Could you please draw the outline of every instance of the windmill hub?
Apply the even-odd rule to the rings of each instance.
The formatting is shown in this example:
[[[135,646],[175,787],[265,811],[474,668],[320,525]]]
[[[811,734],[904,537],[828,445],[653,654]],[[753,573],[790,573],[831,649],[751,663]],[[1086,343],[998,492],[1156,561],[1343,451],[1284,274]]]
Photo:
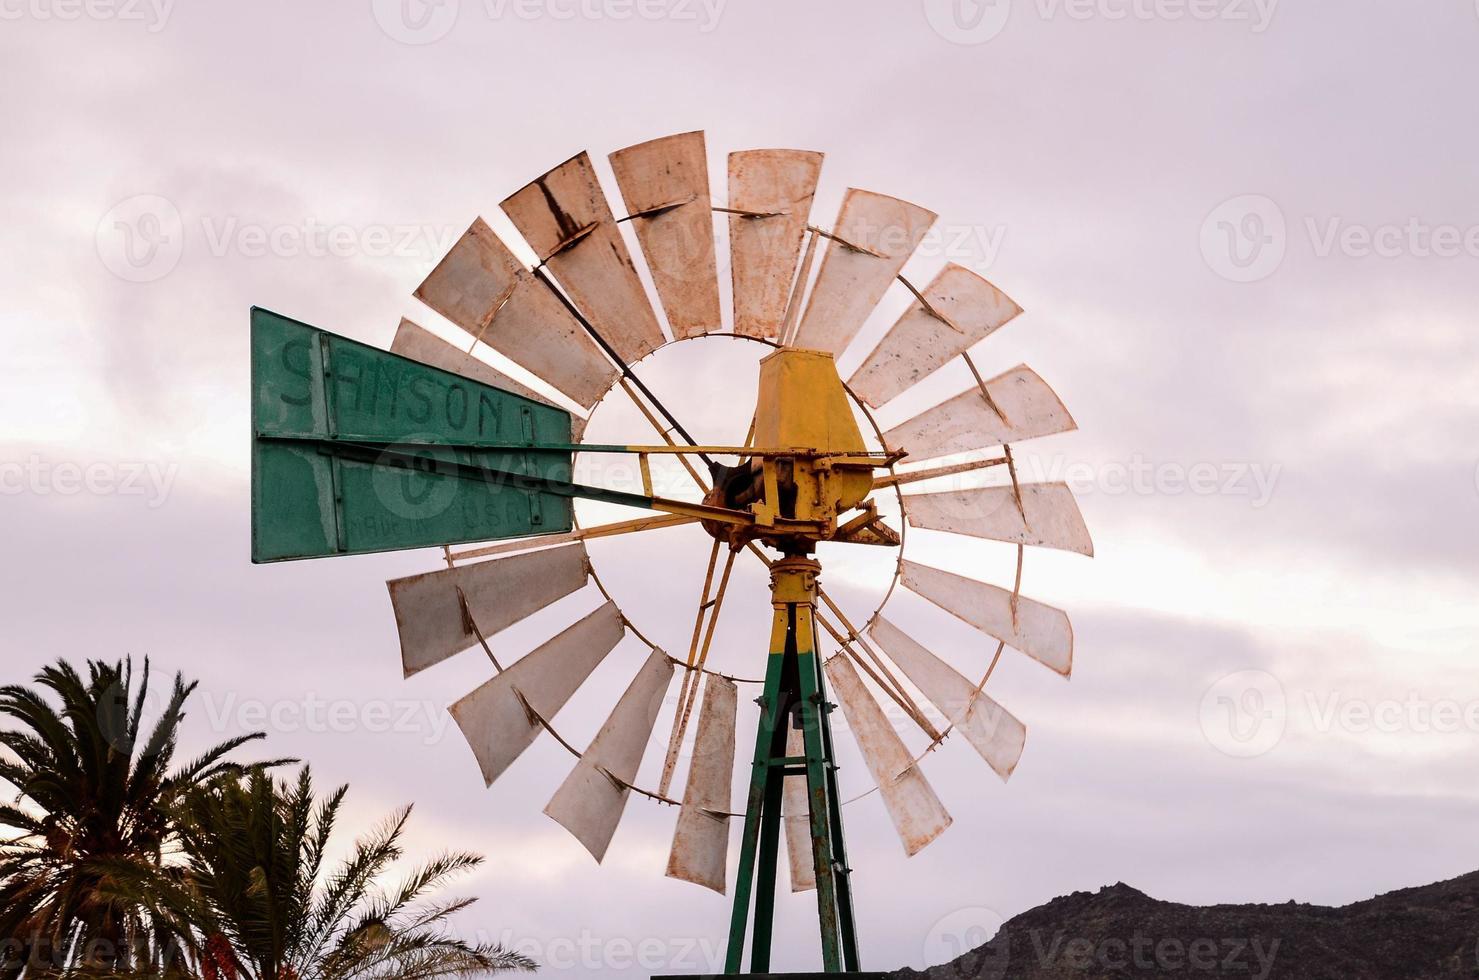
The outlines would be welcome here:
[[[706,499],[707,504],[733,509],[747,509],[757,517],[754,525],[742,526],[715,521],[703,523],[710,534],[735,546],[761,539],[786,554],[809,554],[821,540],[852,540],[858,543],[897,544],[897,537],[877,522],[876,511],[864,507],[862,524],[848,522],[839,527],[838,517],[859,506],[872,490],[877,459],[869,455],[831,353],[799,348],[780,348],[761,361],[758,393],[750,444],[794,450],[794,454],[751,458],[733,467],[715,465],[715,486]],[[777,517],[789,522],[783,530],[776,527]]]

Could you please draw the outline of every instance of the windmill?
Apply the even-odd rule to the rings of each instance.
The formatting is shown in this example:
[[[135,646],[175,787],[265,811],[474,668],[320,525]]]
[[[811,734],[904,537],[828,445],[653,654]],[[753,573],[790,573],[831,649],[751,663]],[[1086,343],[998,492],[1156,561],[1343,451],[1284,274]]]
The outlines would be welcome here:
[[[601,861],[632,795],[678,808],[667,875],[725,892],[733,821],[742,822],[726,972],[739,973],[748,936],[751,972],[767,972],[782,837],[794,890],[815,889],[824,969],[855,972],[860,964],[830,716],[839,705],[907,854],[919,852],[952,822],[920,764],[954,732],[1005,780],[1021,756],[1026,727],[985,690],[1006,646],[1067,677],[1073,637],[1067,614],[1021,593],[1027,547],[1092,554],[1091,540],[1067,485],[1019,481],[1012,445],[1076,428],[1051,388],[1026,365],[986,378],[970,351],[1022,311],[976,272],[948,263],[922,288],[900,275],[937,216],[921,207],[871,191],[848,190],[829,229],[809,220],[823,156],[789,148],[730,153],[725,203],[716,205],[700,131],[645,142],[609,155],[626,214],[616,217],[585,152],[510,195],[500,207],[538,260],[531,268],[481,219],[475,220],[414,294],[466,334],[459,345],[404,319],[387,353],[263,310],[253,310],[253,561],[265,561],[440,546],[444,567],[388,582],[406,676],[478,646],[495,672],[450,708],[489,786],[542,734],[559,741],[576,761],[544,810]],[[619,608],[588,557],[587,541],[687,524],[708,559],[687,655],[677,658],[651,641]],[[754,413],[743,445],[701,445],[640,377],[636,365],[663,346],[711,336],[764,347]],[[740,680],[708,662],[732,570],[738,561],[762,563],[770,577],[771,637],[762,677]],[[1008,543],[1017,555],[1010,587],[965,577],[904,558],[906,526]],[[821,543],[898,551],[885,598],[867,619],[851,618],[822,585]],[[969,677],[899,627],[883,609],[899,584],[989,637]],[[582,749],[559,733],[559,711],[627,635],[647,651],[594,738]],[[502,663],[488,638],[590,584],[604,602],[514,662]],[[588,414],[607,397],[630,398],[655,433],[645,445],[583,442]],[[905,421],[883,430],[874,412],[960,360],[973,382]],[[907,288],[913,301],[844,383],[835,365],[891,286]],[[636,456],[643,492],[574,482],[576,453]],[[759,696],[757,732],[744,799],[732,796],[740,687]],[[662,704],[676,685],[676,707],[656,785],[637,783]],[[574,519],[575,498],[640,507],[655,515],[582,527]],[[681,500],[654,492],[652,460],[677,459],[693,486]],[[519,383],[476,354],[482,344],[542,379],[556,398]],[[723,317],[714,223],[727,222],[732,315]],[[629,223],[662,315],[659,319],[620,224]],[[923,752],[909,750],[884,707],[928,739]],[[959,487],[954,480],[980,470],[1006,474],[993,484]],[[905,520],[892,528],[878,506],[888,494]],[[693,744],[685,781],[676,787],[682,750]]]

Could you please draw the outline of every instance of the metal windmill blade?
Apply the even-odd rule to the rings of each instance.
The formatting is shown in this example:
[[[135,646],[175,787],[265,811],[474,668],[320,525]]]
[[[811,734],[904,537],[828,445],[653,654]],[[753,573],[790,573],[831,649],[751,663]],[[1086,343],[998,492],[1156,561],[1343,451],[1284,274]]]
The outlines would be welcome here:
[[[617,828],[675,665],[661,650],[654,649],[596,736],[545,809],[545,813],[563,825],[589,850],[598,862],[602,860]]]
[[[654,140],[617,151],[608,156],[628,213],[675,339],[683,339],[717,331],[721,328],[720,300],[714,250],[714,219],[711,207],[704,133],[694,132]]]
[[[965,737],[993,770],[1004,780],[1009,778],[1021,757],[1026,735],[1026,727],[975,684],[946,664],[880,614],[869,629],[870,634],[893,661],[951,723],[952,727],[963,732]]]
[[[676,825],[666,873],[670,877],[690,881],[720,893],[725,892],[732,776],[735,754],[735,730],[738,690],[732,680],[712,675],[705,682],[704,700],[699,720],[687,785]]]
[[[913,855],[930,843],[950,825],[952,820],[877,702],[867,690],[847,656],[837,656],[826,662],[826,673],[877,786],[907,854]]]
[[[628,362],[642,358],[665,340],[587,154],[583,152],[528,184],[500,204],[504,211],[571,299],[618,354]]]
[[[735,334],[746,336],[775,339],[779,337],[824,156],[816,152],[777,149],[734,152],[729,155],[729,223]]]
[[[920,290],[901,274],[936,218],[932,211],[885,195],[849,189],[830,228],[810,224],[823,154],[787,148],[730,152],[724,202],[709,185],[704,133],[686,132],[632,145],[608,155],[624,214],[614,214],[587,153],[571,158],[507,197],[501,207],[539,261],[528,269],[484,221],[475,220],[414,293],[468,336],[456,344],[403,319],[388,354],[265,311],[253,311],[253,561],[436,547],[436,569],[388,582],[404,673],[412,675],[475,646],[485,651],[494,674],[449,708],[490,786],[545,732],[575,758],[544,810],[599,862],[622,845],[615,838],[630,798],[673,806],[675,819],[665,874],[733,897],[725,971],[767,973],[782,845],[792,890],[813,892],[825,971],[859,970],[852,879],[867,862],[848,855],[843,816],[848,804],[884,806],[909,856],[936,840],[953,821],[920,764],[955,732],[1004,780],[1019,766],[1027,728],[996,699],[992,670],[1006,645],[1068,677],[1074,636],[1066,613],[1020,592],[1029,547],[1093,555],[1089,530],[1067,485],[1019,480],[1020,442],[1075,429],[1075,421],[1046,382],[1025,365],[984,378],[971,351],[1022,313],[1016,302],[971,270],[947,264]],[[755,392],[705,392],[715,406],[743,403],[732,445],[699,445],[643,374],[668,342],[644,281],[643,266],[675,344],[705,336],[762,348]],[[661,529],[709,556],[694,612],[641,627],[623,613],[585,548],[587,539],[640,540],[621,574],[655,593],[666,585],[642,536]],[[964,674],[884,614],[886,604],[907,589],[995,640],[996,656],[947,649],[957,663],[980,662],[980,676]],[[953,536],[963,553],[990,541],[1015,546],[1017,566],[1001,570],[1011,589],[920,564],[903,555],[910,529]],[[766,655],[726,664],[738,651],[717,634],[735,562],[762,562],[771,584],[768,602],[724,614],[726,627],[746,612],[772,625]],[[824,542],[829,566],[868,546],[895,552],[881,602],[865,615],[827,593],[817,551]],[[957,358],[969,368],[976,385],[884,430],[871,410],[926,382]],[[835,365],[890,289],[913,300],[844,385]],[[621,677],[597,734],[582,747],[560,733],[596,670]],[[615,445],[585,440],[585,418],[608,397],[630,398],[651,428]],[[505,653],[506,629],[568,598],[569,605],[600,594],[520,658]],[[574,481],[576,454],[635,456],[641,489]],[[867,772],[837,771],[832,706],[854,734]],[[583,499],[656,512],[603,524],[577,524],[574,503]],[[676,456],[693,485],[670,497],[655,490],[651,457]],[[714,214],[727,215],[733,308],[722,309]],[[559,394],[521,384],[478,355],[481,342]],[[753,754],[740,760],[735,739],[742,709],[756,727]],[[939,482],[1003,466],[1010,481]],[[654,732],[669,690],[676,693],[671,732]],[[688,645],[685,658],[668,656],[660,629]],[[619,224],[627,222],[640,248],[629,250]]]
[[[486,785],[490,786],[534,740],[541,730],[541,720],[553,720],[584,680],[594,671],[623,637],[626,627],[615,604],[608,602],[504,670],[451,706],[450,712],[476,756]]]
[[[911,462],[1026,440],[1076,429],[1076,423],[1050,387],[1030,368],[1020,365],[946,401],[885,432],[882,439],[886,445],[907,450]]]
[[[1093,545],[1072,491],[1065,483],[992,486],[940,492],[907,494],[904,499],[905,514],[910,526],[1019,544],[1064,550],[1092,557]]]
[[[1022,652],[1066,677],[1072,672],[1073,634],[1066,612],[1015,594],[1009,590],[906,560],[903,564],[901,582],[909,589],[992,637]]]
[[[849,387],[870,406],[878,407],[919,382],[1019,315],[1022,309],[987,280],[961,265],[947,264],[903,314],[848,381]]]
[[[465,331],[535,374],[589,410],[617,378],[617,371],[578,322],[548,287],[532,276],[486,223],[477,219],[414,293],[418,298]]]
[[[799,346],[842,354],[938,216],[931,211],[888,196],[850,188],[844,200],[794,342]]]
[[[489,637],[586,585],[591,564],[583,544],[578,544],[463,565],[387,582],[399,634],[404,672],[408,677],[476,644],[478,628]]]

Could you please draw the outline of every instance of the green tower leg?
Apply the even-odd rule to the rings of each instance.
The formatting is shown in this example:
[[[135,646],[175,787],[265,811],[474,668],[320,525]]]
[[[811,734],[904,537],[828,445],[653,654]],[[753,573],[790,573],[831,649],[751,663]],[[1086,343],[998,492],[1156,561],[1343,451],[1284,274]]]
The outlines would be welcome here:
[[[816,563],[808,559],[784,559],[773,568],[774,612],[773,629],[756,739],[726,960],[725,973],[739,974],[753,897],[754,926],[749,970],[756,973],[769,971],[785,777],[805,778],[824,972],[856,972],[858,962],[849,873],[842,841],[842,827],[827,703],[812,614]],[[787,758],[787,736],[790,725],[800,725],[805,756]]]

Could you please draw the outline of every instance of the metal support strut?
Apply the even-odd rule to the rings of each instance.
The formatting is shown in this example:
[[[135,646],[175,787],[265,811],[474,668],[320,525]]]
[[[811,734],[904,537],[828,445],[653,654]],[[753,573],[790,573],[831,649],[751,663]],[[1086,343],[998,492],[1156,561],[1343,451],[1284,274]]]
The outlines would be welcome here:
[[[726,973],[737,974],[741,968],[752,894],[754,899],[754,924],[749,967],[752,973],[769,972],[777,869],[782,819],[783,779],[805,778],[824,970],[829,973],[859,970],[848,865],[846,860],[829,715],[834,706],[826,701],[824,676],[817,650],[814,614],[820,563],[805,556],[786,556],[771,566],[773,628],[756,740],[726,961]],[[788,728],[802,731],[805,756],[786,756]]]

